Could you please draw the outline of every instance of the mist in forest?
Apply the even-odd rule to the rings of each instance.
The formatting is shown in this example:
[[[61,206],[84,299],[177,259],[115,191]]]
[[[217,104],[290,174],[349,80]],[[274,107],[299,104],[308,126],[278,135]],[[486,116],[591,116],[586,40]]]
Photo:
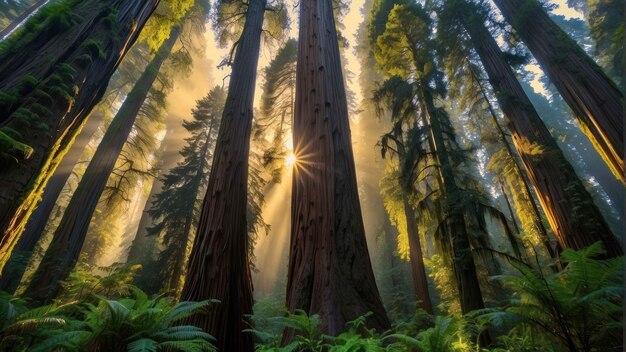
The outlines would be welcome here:
[[[0,15],[0,351],[353,351],[586,351],[623,348],[623,272],[625,188],[623,154],[624,0],[593,0],[179,0],[1,0]]]

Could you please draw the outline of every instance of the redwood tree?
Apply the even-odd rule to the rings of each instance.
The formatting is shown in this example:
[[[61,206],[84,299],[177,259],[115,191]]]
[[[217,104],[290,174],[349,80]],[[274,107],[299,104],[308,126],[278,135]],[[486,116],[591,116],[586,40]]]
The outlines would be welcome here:
[[[2,42],[0,48],[0,270],[4,266],[26,223],[44,187],[72,142],[75,135],[105,91],[108,81],[120,62],[137,38],[146,21],[158,4],[160,0],[140,0],[134,1],[114,0],[103,3],[98,0],[65,0],[45,7],[30,19],[19,32]]]
[[[291,239],[287,289],[287,305],[290,310],[302,309],[311,314],[320,314],[322,332],[335,336],[346,329],[346,323],[368,312],[375,313],[366,319],[368,326],[383,331],[390,326],[375,283],[366,242],[358,195],[349,124],[347,104],[337,39],[332,0],[309,0],[300,3],[300,32],[299,36],[296,87],[296,111],[293,123],[293,137],[294,153],[297,158],[293,175]]]
[[[185,323],[199,326],[216,338],[216,345],[220,351],[254,351],[253,334],[242,331],[249,328],[245,316],[252,313],[252,285],[248,251],[248,234],[246,221],[247,203],[248,165],[255,87],[263,26],[266,0],[250,0],[247,5],[243,29],[237,42],[228,91],[216,145],[206,194],[203,201],[199,224],[189,260],[181,300],[192,301],[215,299],[221,301],[207,312],[185,319]]]
[[[613,235],[602,215],[594,203],[591,197],[543,123],[522,88],[514,73],[497,44],[483,23],[484,13],[474,5],[464,1],[449,1],[444,4],[443,11],[451,11],[440,15],[440,19],[446,18],[458,21],[470,37],[474,47],[480,58],[498,99],[501,108],[507,119],[507,125],[512,134],[513,143],[521,158],[531,182],[535,188],[541,205],[561,247],[579,249],[590,245],[598,240],[602,241],[609,257],[623,254],[620,244]],[[452,31],[443,24],[439,31]]]
[[[60,281],[66,279],[78,260],[93,214],[121,151],[132,130],[136,118],[150,90],[158,75],[159,70],[171,52],[180,34],[180,26],[171,29],[170,37],[163,43],[138,80],[113,119],[86,170],[65,211],[62,219],[56,230],[52,241],[24,294],[36,304],[45,304],[51,301],[58,293],[60,289]]]
[[[10,259],[4,269],[0,278],[0,290],[11,293],[15,292],[26,269],[26,261],[30,258],[37,243],[43,234],[51,213],[63,189],[71,175],[74,167],[79,160],[81,155],[95,132],[101,121],[101,116],[94,116],[86,122],[88,123],[80,133],[76,140],[55,171],[55,173],[46,186],[42,196],[42,200],[38,203],[36,208],[28,220],[26,227],[24,231],[12,252]]]
[[[514,28],[574,113],[582,130],[590,139],[597,150],[619,179],[624,183],[624,142],[623,95],[614,83],[577,43],[550,18],[539,1],[535,0],[494,0],[505,18]]]

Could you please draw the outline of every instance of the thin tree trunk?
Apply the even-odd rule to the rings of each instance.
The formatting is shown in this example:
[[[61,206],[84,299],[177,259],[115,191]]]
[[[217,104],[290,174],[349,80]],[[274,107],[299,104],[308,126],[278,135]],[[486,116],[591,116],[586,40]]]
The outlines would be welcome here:
[[[86,125],[79,134],[75,142],[60,163],[53,176],[45,187],[41,202],[37,206],[35,210],[28,220],[24,232],[18,241],[4,270],[0,279],[0,290],[10,293],[14,293],[18,286],[26,270],[26,266],[12,266],[11,263],[16,255],[25,255],[30,258],[37,243],[43,234],[51,213],[63,189],[82,153],[96,131],[102,119],[102,115],[99,114],[88,119]]]
[[[1,161],[0,180],[0,271],[5,264],[46,184],[71,144],[79,128],[105,92],[107,83],[121,60],[135,41],[148,18],[159,3],[159,0],[110,0],[105,7],[99,0],[86,0],[79,3],[71,10],[79,22],[67,29],[58,28],[58,21],[48,21],[33,37],[14,36],[6,40],[15,43],[14,50],[6,50],[0,58],[0,91],[16,97],[0,103],[0,130],[4,133],[11,131],[14,139],[4,151],[14,156]],[[36,15],[30,20],[41,21],[40,16]]]
[[[445,143],[439,115],[435,106],[432,95],[429,90],[425,89],[420,92],[420,103],[425,122],[429,129],[429,143],[434,154],[438,166],[440,193],[445,197],[447,216],[441,225],[445,235],[449,240],[449,245],[452,252],[453,269],[460,297],[461,309],[464,314],[471,311],[484,308],[484,303],[468,235],[464,214],[457,204],[460,192],[453,173],[454,168],[451,163],[447,145]]]
[[[158,75],[160,68],[170,53],[180,33],[178,28],[173,28],[168,39],[161,46],[155,56],[142,74],[113,119],[71,199],[49,247],[24,294],[35,304],[45,304],[51,301],[58,293],[60,289],[60,281],[66,279],[76,263],[83,245],[92,216],[121,151],[132,130],[137,115]]]
[[[254,95],[261,41],[261,36],[266,0],[250,0],[247,8],[245,24],[237,45],[228,92],[215,149],[207,191],[204,199],[198,227],[187,269],[187,273],[181,296],[182,300],[198,301],[208,299],[220,300],[209,312],[188,317],[185,322],[202,328],[214,337],[219,351],[254,351],[253,335],[242,331],[251,327],[247,321],[246,315],[252,314],[252,284],[248,253],[247,210],[248,161],[249,157]]]
[[[45,5],[50,1],[48,0],[40,0],[27,9],[26,11],[12,21],[7,27],[0,31],[0,42],[9,35],[19,27],[22,23],[41,9]]]
[[[578,249],[588,246],[597,241],[602,241],[609,257],[623,255],[621,245],[612,234],[607,224],[582,183],[537,114],[495,41],[481,21],[475,16],[469,16],[467,12],[457,14],[468,33],[488,75],[502,109],[508,120],[508,127],[512,134],[513,142],[527,171],[528,176],[536,191],[541,205],[561,247]]]
[[[433,314],[433,309],[428,289],[428,285],[419,234],[415,218],[415,213],[406,196],[403,191],[403,203],[404,211],[407,223],[407,231],[409,246],[411,269],[413,284],[417,298],[420,302],[420,307],[430,314]]]
[[[589,138],[596,149],[618,178],[624,183],[624,150],[623,95],[614,83],[590,57],[555,23],[551,19],[537,0],[524,0],[521,5],[519,0],[494,0],[506,19],[518,33],[574,113],[580,124],[581,129]]]
[[[358,195],[349,124],[347,104],[332,6],[332,0],[309,0],[300,3],[300,28],[296,84],[296,106],[293,125],[293,138],[294,152],[297,158],[293,174],[291,239],[289,261],[287,292],[287,304],[289,310],[302,309],[311,314],[318,314],[321,319],[320,329],[326,334],[336,335],[346,330],[346,323],[368,312],[374,312],[367,320],[367,326],[383,331],[389,328],[389,322],[376,286],[366,243]],[[292,331],[285,336],[286,341],[292,338]]]

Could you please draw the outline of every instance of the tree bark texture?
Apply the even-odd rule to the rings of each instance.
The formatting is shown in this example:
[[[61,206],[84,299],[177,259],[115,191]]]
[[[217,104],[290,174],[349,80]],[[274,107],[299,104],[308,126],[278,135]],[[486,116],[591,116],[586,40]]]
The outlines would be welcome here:
[[[123,147],[131,132],[138,113],[159,73],[160,68],[169,55],[181,32],[177,28],[173,28],[168,39],[161,46],[138,80],[113,119],[88,166],[65,211],[62,219],[55,233],[52,241],[24,294],[35,304],[45,304],[50,302],[58,293],[60,289],[60,281],[66,279],[75,265],[81,251],[91,219],[108,180]]]
[[[253,335],[242,330],[251,328],[245,316],[252,313],[252,284],[248,253],[248,235],[246,221],[248,173],[248,164],[256,78],[261,42],[261,36],[266,0],[250,0],[242,33],[237,43],[228,92],[215,149],[207,191],[204,199],[198,228],[187,268],[186,277],[181,296],[182,300],[198,301],[208,299],[216,299],[220,301],[206,313],[198,314],[184,320],[185,324],[191,324],[202,328],[214,337],[219,351],[227,352],[254,351]]]
[[[287,305],[290,310],[302,309],[310,314],[318,314],[321,319],[321,329],[325,334],[336,335],[346,330],[346,323],[368,312],[374,312],[367,320],[367,326],[383,331],[389,328],[389,322],[376,286],[366,243],[358,195],[345,91],[331,0],[308,0],[300,3],[300,26],[296,86],[296,106],[293,125],[293,138],[294,152],[297,158],[293,175],[291,237],[287,291]]]
[[[37,243],[42,236],[51,213],[59,196],[72,173],[73,169],[80,157],[102,120],[102,116],[98,114],[98,116],[93,116],[87,120],[86,125],[79,134],[68,152],[63,158],[52,177],[45,187],[41,200],[28,220],[24,231],[13,250],[9,259],[0,278],[0,290],[11,293],[14,293],[20,283],[27,266],[12,267],[11,264],[15,255],[26,255],[30,257]]]
[[[524,164],[527,174],[537,193],[539,201],[548,219],[550,225],[561,247],[578,249],[588,246],[597,241],[602,241],[609,257],[623,255],[621,245],[613,235],[603,217],[569,162],[566,159],[533,107],[495,41],[484,25],[466,14],[458,14],[482,62],[499,102],[500,106],[508,120],[507,125],[512,134],[513,143]]]
[[[555,23],[551,20],[538,0],[494,0],[505,18],[514,28],[572,110],[580,123],[580,127],[618,178],[624,183],[624,148],[623,95],[615,84],[591,58]]]
[[[16,34],[6,41],[11,47],[0,55],[0,91],[14,98],[0,101],[0,131],[6,134],[10,130],[16,140],[33,148],[25,152],[9,148],[10,157],[3,160],[0,172],[0,271],[6,262],[40,196],[44,186],[52,175],[80,127],[105,92],[108,81],[120,62],[137,38],[146,21],[158,4],[160,0],[139,0],[135,1],[115,0],[107,1],[106,5],[97,0],[76,0],[70,14],[77,23],[67,28],[61,26],[54,20],[45,21],[43,28],[29,35]],[[44,21],[40,16],[36,15],[30,21]]]
[[[26,20],[38,11],[45,5],[50,1],[48,0],[40,0],[27,9],[26,11],[12,21],[10,25],[0,31],[0,41],[9,35],[14,31]]]

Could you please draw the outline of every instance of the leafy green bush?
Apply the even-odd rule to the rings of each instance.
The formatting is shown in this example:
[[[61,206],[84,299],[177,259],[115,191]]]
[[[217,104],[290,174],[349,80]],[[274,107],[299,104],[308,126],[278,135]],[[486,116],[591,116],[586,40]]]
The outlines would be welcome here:
[[[511,327],[509,336],[503,339],[504,345],[521,344],[540,346],[555,346],[553,350],[584,351],[592,351],[599,347],[621,351],[622,345],[621,339],[623,328],[622,303],[624,294],[623,279],[623,257],[602,259],[603,250],[601,243],[597,243],[580,250],[565,249],[561,254],[561,261],[567,264],[563,270],[557,273],[545,273],[541,270],[520,264],[514,264],[521,275],[503,275],[496,278],[517,293],[510,301],[509,305],[501,309],[485,309],[482,316],[490,321],[492,325]]]
[[[137,352],[160,351],[216,351],[211,342],[211,336],[197,327],[188,325],[178,325],[181,320],[191,315],[207,309],[212,301],[174,303],[172,299],[160,296],[151,299],[139,289],[132,287],[132,297],[115,300],[100,298],[97,304],[72,302],[62,305],[51,305],[28,310],[26,302],[4,293],[0,293],[0,351],[92,351],[96,352],[123,351]]]

